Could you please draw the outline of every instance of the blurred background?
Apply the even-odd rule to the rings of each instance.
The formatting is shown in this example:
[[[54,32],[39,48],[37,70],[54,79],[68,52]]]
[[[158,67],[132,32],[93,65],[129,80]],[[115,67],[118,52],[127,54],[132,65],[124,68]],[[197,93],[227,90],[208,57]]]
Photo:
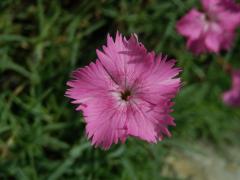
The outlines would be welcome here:
[[[220,97],[223,92],[230,88],[231,78],[217,62],[218,56],[213,54],[196,56],[186,50],[184,38],[177,34],[175,26],[178,19],[194,6],[198,8],[200,4],[198,0],[90,0],[0,0],[0,110],[0,179],[21,179],[25,180],[46,179],[85,179],[90,180],[101,179],[105,180],[116,179],[136,180],[141,179],[200,179],[209,180],[222,179],[235,180],[240,179],[240,135],[240,109],[229,107],[223,104]],[[68,98],[64,97],[66,82],[69,78],[71,71],[96,59],[95,48],[100,48],[105,43],[107,32],[114,36],[117,29],[128,37],[132,33],[137,33],[141,42],[150,50],[169,55],[177,60],[178,65],[184,69],[181,75],[184,85],[181,92],[174,101],[176,102],[173,115],[176,120],[177,127],[169,128],[173,134],[172,138],[163,141],[155,145],[131,138],[124,144],[113,145],[109,151],[93,148],[87,140],[84,131],[84,124],[81,113],[75,111]],[[240,68],[240,32],[238,28],[233,48],[228,52],[221,53],[221,58],[230,63],[236,68]]]

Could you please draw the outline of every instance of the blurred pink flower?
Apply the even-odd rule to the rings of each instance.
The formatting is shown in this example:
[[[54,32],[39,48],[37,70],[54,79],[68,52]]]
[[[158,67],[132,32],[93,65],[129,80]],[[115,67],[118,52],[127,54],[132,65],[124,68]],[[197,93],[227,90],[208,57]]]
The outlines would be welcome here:
[[[102,47],[104,52],[97,50],[98,59],[93,63],[88,66],[76,70],[73,74],[73,80],[68,81],[67,85],[71,87],[66,91],[66,96],[74,99],[73,103],[78,105],[77,110],[82,110],[86,123],[86,132],[89,139],[91,139],[93,145],[102,147],[107,150],[113,143],[117,144],[120,139],[123,143],[129,135],[139,138],[148,142],[155,143],[162,140],[165,135],[170,136],[168,129],[168,125],[175,125],[174,120],[170,115],[172,103],[171,100],[176,94],[180,87],[180,78],[176,77],[181,70],[175,67],[175,60],[169,60],[165,57],[160,56],[156,56],[154,52],[147,52],[146,48],[137,40],[137,36],[133,35],[128,40],[117,32],[115,41],[108,34],[107,41],[107,45]]]
[[[203,8],[203,13],[195,9],[194,8],[178,21],[177,26],[177,30],[179,33],[187,38],[187,46],[193,53],[198,54],[202,53],[211,52],[217,53],[221,50],[226,50],[230,48],[234,38],[235,33],[235,29],[240,25],[240,10],[239,5],[235,4],[233,0],[201,0]]]
[[[240,106],[240,70],[235,70],[232,74],[232,89],[228,91],[223,94],[223,100],[227,105],[234,106]]]

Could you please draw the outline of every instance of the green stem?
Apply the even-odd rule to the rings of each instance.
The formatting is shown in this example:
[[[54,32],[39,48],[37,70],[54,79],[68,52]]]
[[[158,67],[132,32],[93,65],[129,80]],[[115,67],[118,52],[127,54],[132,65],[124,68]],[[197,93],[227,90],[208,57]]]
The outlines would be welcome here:
[[[225,60],[221,57],[219,57],[221,56],[217,57],[217,62],[227,74],[231,74],[233,70],[233,69],[232,65]]]

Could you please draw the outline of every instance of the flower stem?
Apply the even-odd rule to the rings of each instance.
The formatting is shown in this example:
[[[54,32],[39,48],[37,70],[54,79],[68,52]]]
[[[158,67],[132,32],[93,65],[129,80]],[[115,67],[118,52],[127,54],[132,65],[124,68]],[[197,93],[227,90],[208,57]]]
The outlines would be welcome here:
[[[226,60],[219,56],[218,58],[217,56],[217,62],[227,74],[231,74],[233,70],[233,68],[231,64],[226,61]]]

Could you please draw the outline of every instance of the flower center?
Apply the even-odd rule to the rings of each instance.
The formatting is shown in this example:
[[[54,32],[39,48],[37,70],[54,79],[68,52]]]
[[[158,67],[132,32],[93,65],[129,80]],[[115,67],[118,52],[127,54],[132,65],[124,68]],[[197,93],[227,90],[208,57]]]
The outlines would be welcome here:
[[[206,13],[205,16],[205,18],[207,22],[211,22],[213,18],[212,18],[210,14]]]
[[[121,99],[125,101],[129,100],[129,98],[131,95],[131,91],[127,89],[128,90],[126,90],[122,92],[121,93]]]
[[[216,22],[218,18],[217,18],[216,14],[210,13],[205,13],[204,18],[206,22],[211,22],[209,23]]]

